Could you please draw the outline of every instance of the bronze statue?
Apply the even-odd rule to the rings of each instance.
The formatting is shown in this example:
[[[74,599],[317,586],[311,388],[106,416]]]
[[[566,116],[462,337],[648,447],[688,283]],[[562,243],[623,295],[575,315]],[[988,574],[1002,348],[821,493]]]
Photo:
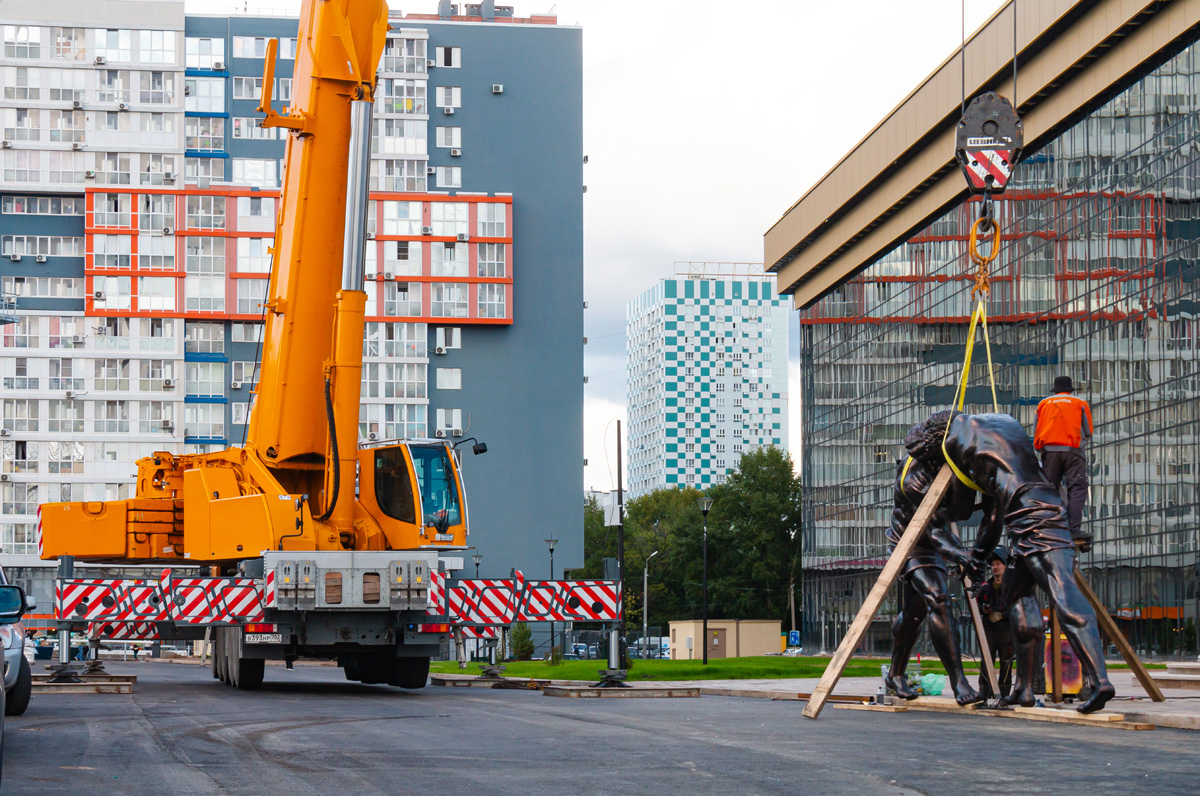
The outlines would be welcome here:
[[[905,563],[901,579],[900,609],[892,625],[893,651],[886,684],[904,700],[916,698],[919,694],[908,684],[905,674],[909,658],[923,622],[928,618],[930,638],[947,673],[958,704],[964,705],[980,701],[982,697],[969,683],[963,671],[957,635],[949,614],[946,561],[956,564],[980,580],[982,571],[959,540],[948,518],[957,511],[970,517],[976,496],[968,488],[951,491]],[[894,486],[894,506],[891,523],[886,532],[890,550],[894,549],[936,476],[936,472],[920,460],[910,458],[897,464],[897,474]]]
[[[1047,593],[1058,611],[1062,628],[1081,663],[1085,677],[1096,686],[1091,696],[1076,709],[1083,714],[1101,709],[1116,692],[1107,676],[1095,614],[1074,581],[1077,552],[1071,536],[1067,515],[1058,491],[1044,477],[1032,443],[1023,427],[1011,416],[993,413],[974,415],[941,411],[910,431],[904,443],[912,456],[934,471],[947,461],[956,470],[957,480],[981,492],[984,515],[978,538],[970,554],[982,565],[1007,527],[1010,558],[1002,583],[1003,598],[1008,603],[1017,651],[1016,683],[1010,696],[1001,699],[1001,704],[1034,705],[1033,674],[1036,657],[1045,642],[1040,611],[1032,597],[1035,585]],[[960,513],[953,513],[952,520],[967,519]]]

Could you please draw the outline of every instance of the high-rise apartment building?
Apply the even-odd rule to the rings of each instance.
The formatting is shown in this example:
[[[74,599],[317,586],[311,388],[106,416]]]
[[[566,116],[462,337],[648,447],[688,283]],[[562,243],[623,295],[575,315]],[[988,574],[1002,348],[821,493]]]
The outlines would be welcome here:
[[[37,504],[57,500],[111,500],[131,495],[135,460],[155,450],[205,451],[242,443],[255,386],[286,133],[257,126],[267,41],[280,40],[272,105],[282,112],[291,98],[296,18],[186,15],[179,0],[95,0],[84,4],[29,4],[0,11],[3,142],[0,159],[0,279],[18,320],[2,327],[3,400],[1,562],[48,600],[34,548]],[[491,451],[465,462],[474,544],[497,572],[542,564],[546,529],[552,526],[565,564],[582,561],[582,226],[582,69],[580,29],[557,25],[554,16],[515,17],[511,7],[439,3],[434,14],[393,14],[378,80],[371,161],[361,439],[480,437]]]
[[[746,450],[771,445],[787,448],[787,306],[776,294],[774,280],[754,264],[693,263],[677,268],[674,278],[663,279],[627,304],[627,352],[628,469],[630,495],[637,496],[659,488],[689,486],[701,489],[722,482]]]

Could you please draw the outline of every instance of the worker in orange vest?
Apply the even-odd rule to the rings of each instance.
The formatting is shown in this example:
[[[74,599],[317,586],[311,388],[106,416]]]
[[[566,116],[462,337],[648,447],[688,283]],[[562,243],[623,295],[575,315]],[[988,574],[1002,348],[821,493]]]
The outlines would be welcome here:
[[[1093,433],[1093,424],[1090,408],[1086,400],[1073,395],[1074,389],[1071,377],[1058,375],[1054,381],[1051,395],[1038,404],[1034,446],[1042,455],[1042,470],[1050,483],[1060,488],[1065,484],[1067,496],[1066,505],[1071,536],[1085,551],[1090,545],[1092,535],[1081,532],[1082,512],[1088,496],[1088,463],[1082,448],[1090,439]]]

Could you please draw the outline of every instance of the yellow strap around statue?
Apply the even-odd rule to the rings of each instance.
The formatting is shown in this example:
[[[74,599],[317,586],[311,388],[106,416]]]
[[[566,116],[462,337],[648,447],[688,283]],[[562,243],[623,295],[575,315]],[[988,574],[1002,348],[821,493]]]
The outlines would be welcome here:
[[[961,377],[951,405],[954,410],[961,412],[965,403],[965,395],[976,337],[976,329],[981,323],[988,367],[988,374],[993,400],[993,410],[999,412],[987,323],[986,305],[982,296],[978,301],[971,320]],[[947,453],[944,435],[942,446],[944,458],[960,481],[970,488],[979,492],[983,492],[956,464]],[[953,412],[947,423],[947,435],[954,416]]]
[[[907,475],[914,460],[913,460],[912,456],[908,456],[903,467],[900,479],[901,494],[905,494],[904,486]]]

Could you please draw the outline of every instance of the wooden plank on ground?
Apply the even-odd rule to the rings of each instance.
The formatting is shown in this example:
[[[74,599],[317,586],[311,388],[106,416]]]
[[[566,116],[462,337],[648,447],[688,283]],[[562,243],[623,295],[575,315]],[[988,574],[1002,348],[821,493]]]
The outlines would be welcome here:
[[[953,474],[948,464],[944,464],[895,548],[822,676],[803,712],[804,717],[817,719],[829,695],[839,680],[849,660],[890,589],[898,577],[913,548],[921,537],[949,487]]]
[[[892,713],[901,713],[907,711],[907,707],[900,705],[885,705],[854,703],[834,704],[835,709],[848,710],[870,711]]]
[[[970,590],[973,584],[969,577],[964,576],[963,581],[966,592],[966,597],[975,626],[983,663],[994,699],[1000,696],[1000,690],[997,675],[978,604]]]
[[[1096,595],[1077,568],[1075,572],[1075,582],[1093,608],[1100,626],[1116,646],[1144,689],[1154,702],[1163,702],[1165,698],[1156,682],[1151,677],[1144,665]]]

